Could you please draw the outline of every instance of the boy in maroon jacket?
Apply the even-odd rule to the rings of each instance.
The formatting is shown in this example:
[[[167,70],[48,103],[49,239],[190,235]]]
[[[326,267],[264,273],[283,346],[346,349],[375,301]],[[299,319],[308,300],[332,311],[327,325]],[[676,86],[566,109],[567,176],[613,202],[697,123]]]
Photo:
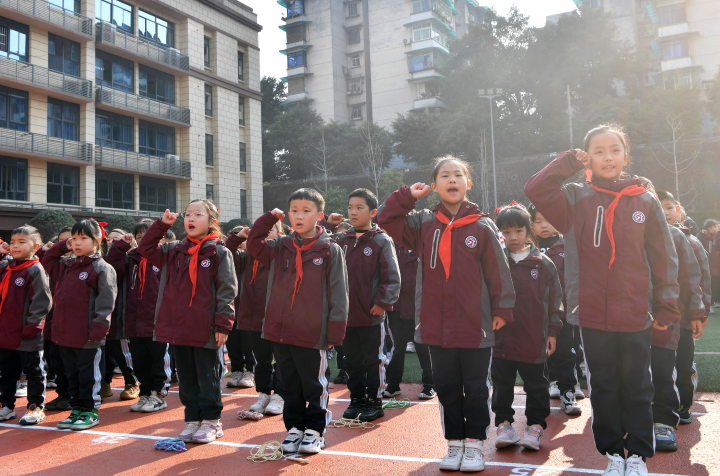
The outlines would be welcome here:
[[[343,253],[340,248],[317,223],[323,217],[324,199],[316,190],[300,189],[290,196],[288,214],[294,231],[286,236],[279,236],[273,240],[265,239],[273,225],[284,218],[284,213],[277,209],[264,214],[256,220],[247,241],[247,249],[250,255],[270,271],[262,338],[272,341],[278,379],[277,390],[285,402],[283,418],[288,434],[281,446],[284,453],[319,453],[325,446],[323,435],[332,414],[327,408],[329,397],[326,373],[328,348],[342,343],[348,316],[348,281]]]

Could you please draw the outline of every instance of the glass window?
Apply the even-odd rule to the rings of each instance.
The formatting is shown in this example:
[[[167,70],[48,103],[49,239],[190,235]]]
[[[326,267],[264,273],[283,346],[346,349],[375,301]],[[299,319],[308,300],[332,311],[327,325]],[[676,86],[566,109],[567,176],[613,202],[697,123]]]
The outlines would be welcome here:
[[[174,23],[165,20],[142,10],[138,10],[138,36],[159,44],[169,47],[174,47]]]
[[[175,129],[167,126],[156,124],[142,120],[139,120],[139,154],[164,157],[168,154],[175,155]]]
[[[354,106],[352,109],[352,120],[361,120],[362,118],[362,107],[360,106]]]
[[[102,207],[131,210],[134,209],[134,179],[133,175],[97,170],[96,173],[96,207]]]
[[[0,16],[0,57],[3,57],[24,62],[28,62],[28,54],[29,48],[28,43],[29,27],[25,25]]]
[[[353,68],[360,67],[360,55],[352,55],[350,61],[350,67]]]
[[[176,207],[176,185],[175,181],[139,176],[139,183],[140,201],[139,205],[141,210],[162,212],[167,209],[174,210]]]
[[[245,126],[244,102],[244,99],[241,95],[239,98],[239,125]]]
[[[150,98],[162,102],[170,104],[175,104],[175,79],[173,75],[158,71],[140,64],[139,69],[139,90],[140,96]]]
[[[658,11],[661,25],[668,25],[677,23],[681,23],[686,21],[685,10],[684,4],[677,4],[658,8]]]
[[[432,30],[430,22],[424,22],[422,23],[413,25],[413,40],[414,42],[430,39]]]
[[[241,195],[241,199],[240,201],[241,209],[241,218],[246,219],[247,219],[247,192],[246,190],[242,190],[240,191]]]
[[[80,56],[81,48],[79,43],[68,40],[50,33],[48,36],[48,65],[49,69],[55,71],[75,76],[80,76]]]
[[[205,86],[205,116],[213,116],[212,86],[207,84]]]
[[[348,30],[347,33],[347,42],[350,44],[359,43],[360,41],[360,28],[353,28],[355,29]]]
[[[23,91],[7,88],[0,86],[0,128],[6,128],[21,131],[28,131],[28,93]]]
[[[409,57],[409,71],[414,72],[433,68],[437,66],[436,61],[438,57],[432,53],[423,54]]]
[[[112,148],[120,150],[130,151],[134,151],[133,135],[134,123],[133,118],[100,110],[96,110],[96,130],[95,128],[96,138],[95,143],[99,146]]]
[[[663,58],[667,59],[685,56],[689,55],[688,50],[688,43],[687,39],[678,39],[673,41],[664,42],[662,45],[662,50]]]
[[[80,182],[79,177],[80,168],[76,167],[52,163],[47,163],[47,203],[57,203],[71,205],[79,205],[79,198],[80,194],[79,185]]]
[[[359,15],[358,10],[358,3],[351,3],[349,4],[348,5],[348,17],[358,16]]]
[[[79,105],[59,100],[52,98],[48,98],[47,105],[47,135],[51,137],[61,138],[75,141],[79,141],[79,126],[80,118]]]
[[[208,37],[204,37],[204,66],[209,68],[210,66],[210,38]]]
[[[119,0],[96,0],[96,18],[100,21],[112,23],[125,30],[133,34],[133,7]]]
[[[27,161],[22,159],[9,158],[5,157],[0,157],[0,199],[27,201]]]
[[[305,14],[304,13],[304,0],[290,0],[286,2],[287,8],[287,17],[291,17]]]
[[[53,6],[76,13],[80,14],[81,12],[80,0],[48,0],[48,3]]]
[[[134,93],[134,62],[100,51],[96,51],[96,83],[102,85],[127,92]]]
[[[430,0],[414,0],[412,6],[412,13],[416,13],[428,10],[430,9]]]
[[[205,137],[206,159],[206,165],[210,166],[214,166],[214,156],[213,135],[211,134],[206,134]]]
[[[213,200],[214,200],[214,185],[210,184],[206,184],[206,199]]]
[[[306,56],[305,51],[298,51],[300,52],[291,53],[287,54],[288,68],[292,68],[306,65]]]
[[[244,56],[243,52],[238,51],[238,79],[242,81],[244,80]]]
[[[246,172],[247,167],[246,160],[246,144],[241,142],[240,144],[239,142],[239,159],[240,171],[242,172]]]

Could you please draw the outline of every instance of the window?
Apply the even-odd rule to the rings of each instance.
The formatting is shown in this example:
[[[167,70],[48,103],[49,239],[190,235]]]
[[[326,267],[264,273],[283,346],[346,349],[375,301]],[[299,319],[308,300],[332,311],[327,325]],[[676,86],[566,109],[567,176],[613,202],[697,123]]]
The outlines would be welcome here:
[[[413,41],[416,42],[426,40],[431,38],[442,45],[447,46],[448,41],[446,35],[441,32],[430,22],[425,22],[413,25]]]
[[[204,37],[204,66],[209,68],[210,66],[210,38],[208,37]]]
[[[360,106],[354,106],[352,109],[352,120],[362,120],[362,107]]]
[[[244,102],[244,99],[241,95],[239,98],[239,125],[245,126]]]
[[[79,185],[79,167],[70,166],[52,163],[47,163],[47,203],[57,203],[71,205],[79,205],[79,198],[80,194]]]
[[[172,210],[176,208],[176,185],[175,181],[139,176],[140,210],[162,212],[167,209]]]
[[[687,76],[683,76],[679,78],[678,86],[682,87],[687,88],[692,88],[692,76],[688,75]]]
[[[675,89],[676,87],[676,79],[674,78],[669,78],[665,80],[664,85],[665,89]]]
[[[214,155],[213,134],[206,134],[205,137],[206,159],[206,166],[214,166]]]
[[[687,39],[678,39],[676,40],[669,41],[662,44],[662,51],[663,59],[667,59],[685,56],[689,55],[688,50],[688,43]]]
[[[167,21],[145,11],[139,10],[138,15],[138,36],[167,47],[174,47],[174,23]]]
[[[26,92],[0,86],[0,128],[5,128],[20,131],[28,131],[28,93]]]
[[[243,52],[238,51],[237,56],[238,54],[238,80],[243,81],[244,79],[244,56]]]
[[[360,67],[360,55],[352,55],[350,61],[350,68],[355,68]]]
[[[246,172],[247,167],[246,160],[246,144],[241,142],[240,144],[239,142],[239,161],[240,171],[242,172]]]
[[[347,31],[347,40],[348,44],[360,43],[360,28],[354,28]]]
[[[119,0],[96,0],[96,18],[101,21],[112,23],[125,30],[133,34],[133,7]]]
[[[240,198],[241,214],[241,218],[246,219],[247,219],[247,191],[241,189],[240,192],[241,196]]]
[[[287,17],[291,17],[305,14],[304,13],[304,0],[289,0],[286,2],[287,8]]]
[[[416,13],[428,10],[430,10],[430,0],[414,0],[412,6],[412,13]]]
[[[80,44],[63,38],[50,33],[48,36],[48,65],[49,69],[55,71],[75,76],[80,76]]]
[[[362,80],[360,79],[355,79],[351,81],[350,86],[350,92],[354,94],[357,94],[362,92]]]
[[[409,59],[409,71],[414,72],[432,68],[435,66],[434,57],[432,53],[428,53],[426,54],[411,56]]]
[[[47,135],[51,137],[61,138],[75,141],[79,141],[79,126],[80,118],[79,105],[59,100],[52,98],[48,98],[47,105]]]
[[[173,75],[158,71],[140,64],[139,69],[139,88],[140,96],[150,98],[162,102],[170,104],[175,104],[175,79]]]
[[[3,57],[19,61],[28,62],[28,54],[29,48],[28,43],[29,27],[25,25],[6,18],[0,17],[0,57]]]
[[[102,207],[131,210],[134,209],[134,175],[98,170],[96,172],[96,207]]]
[[[660,24],[664,26],[677,23],[681,23],[686,21],[685,10],[684,4],[676,4],[672,5],[658,8],[658,12],[660,19]]]
[[[287,56],[288,68],[292,68],[306,65],[306,55],[305,51],[297,51],[299,52],[289,53]]]
[[[69,11],[80,14],[81,12],[80,0],[48,0],[48,3],[53,6]]]
[[[124,91],[134,93],[134,62],[112,55],[102,51],[96,51],[96,83],[105,86],[115,89]]]
[[[27,201],[27,161],[22,159],[0,157],[0,199]]]
[[[348,12],[347,16],[350,17],[358,16],[359,15],[358,10],[358,3],[356,2],[348,4]]]
[[[213,101],[212,86],[207,84],[205,86],[205,116],[213,116]]]
[[[164,157],[168,154],[175,155],[175,129],[171,127],[152,123],[144,120],[139,120],[139,153],[152,156]]]
[[[601,7],[600,6],[600,0],[582,0],[582,7],[585,8],[593,9]]]
[[[206,184],[206,199],[210,200],[214,200],[214,185],[210,184]]]
[[[112,148],[120,150],[130,151],[134,150],[133,136],[134,122],[132,117],[111,113],[101,110],[96,110],[96,138],[95,143],[99,146]]]

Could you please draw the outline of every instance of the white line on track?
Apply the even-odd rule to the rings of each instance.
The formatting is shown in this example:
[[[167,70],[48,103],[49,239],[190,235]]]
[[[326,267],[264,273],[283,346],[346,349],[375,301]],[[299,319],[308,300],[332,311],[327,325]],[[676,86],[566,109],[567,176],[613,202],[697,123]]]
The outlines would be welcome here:
[[[720,355],[720,352],[694,352],[695,355]]]
[[[14,424],[0,423],[0,427],[12,429],[56,431],[74,434],[83,434],[121,438],[153,440],[160,440],[168,437],[158,436],[122,433],[105,432],[92,430],[74,431],[45,426],[23,426]],[[358,457],[362,458],[425,463],[440,463],[440,459],[421,458],[351,452],[343,451],[323,450],[319,455]],[[490,466],[531,469],[535,470],[592,474],[602,474],[604,470],[598,470],[570,467],[559,467],[506,462],[499,462],[491,461],[484,464]],[[259,445],[245,444],[217,440],[209,444],[214,445],[241,448],[254,448]],[[652,473],[648,476],[684,476],[674,474]]]

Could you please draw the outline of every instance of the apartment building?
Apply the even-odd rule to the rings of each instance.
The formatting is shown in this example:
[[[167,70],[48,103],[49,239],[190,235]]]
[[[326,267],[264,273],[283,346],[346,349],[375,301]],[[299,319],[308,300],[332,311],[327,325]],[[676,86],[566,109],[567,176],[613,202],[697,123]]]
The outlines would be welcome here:
[[[446,109],[439,81],[442,77],[438,69],[449,55],[449,40],[464,35],[471,24],[484,21],[487,9],[472,0],[278,0],[288,11],[280,27],[287,35],[287,48],[281,52],[287,56],[287,76],[283,79],[288,85],[287,106],[307,104],[328,121],[371,121],[387,128],[399,114],[415,111]]]
[[[123,214],[134,216],[158,216],[167,208],[179,212],[193,198],[213,198],[221,210],[221,221],[244,217],[255,218],[262,212],[262,180],[260,110],[261,104],[258,35],[261,28],[252,9],[235,0],[3,0],[0,4],[0,232],[24,223],[42,209],[63,208],[78,217]]]

